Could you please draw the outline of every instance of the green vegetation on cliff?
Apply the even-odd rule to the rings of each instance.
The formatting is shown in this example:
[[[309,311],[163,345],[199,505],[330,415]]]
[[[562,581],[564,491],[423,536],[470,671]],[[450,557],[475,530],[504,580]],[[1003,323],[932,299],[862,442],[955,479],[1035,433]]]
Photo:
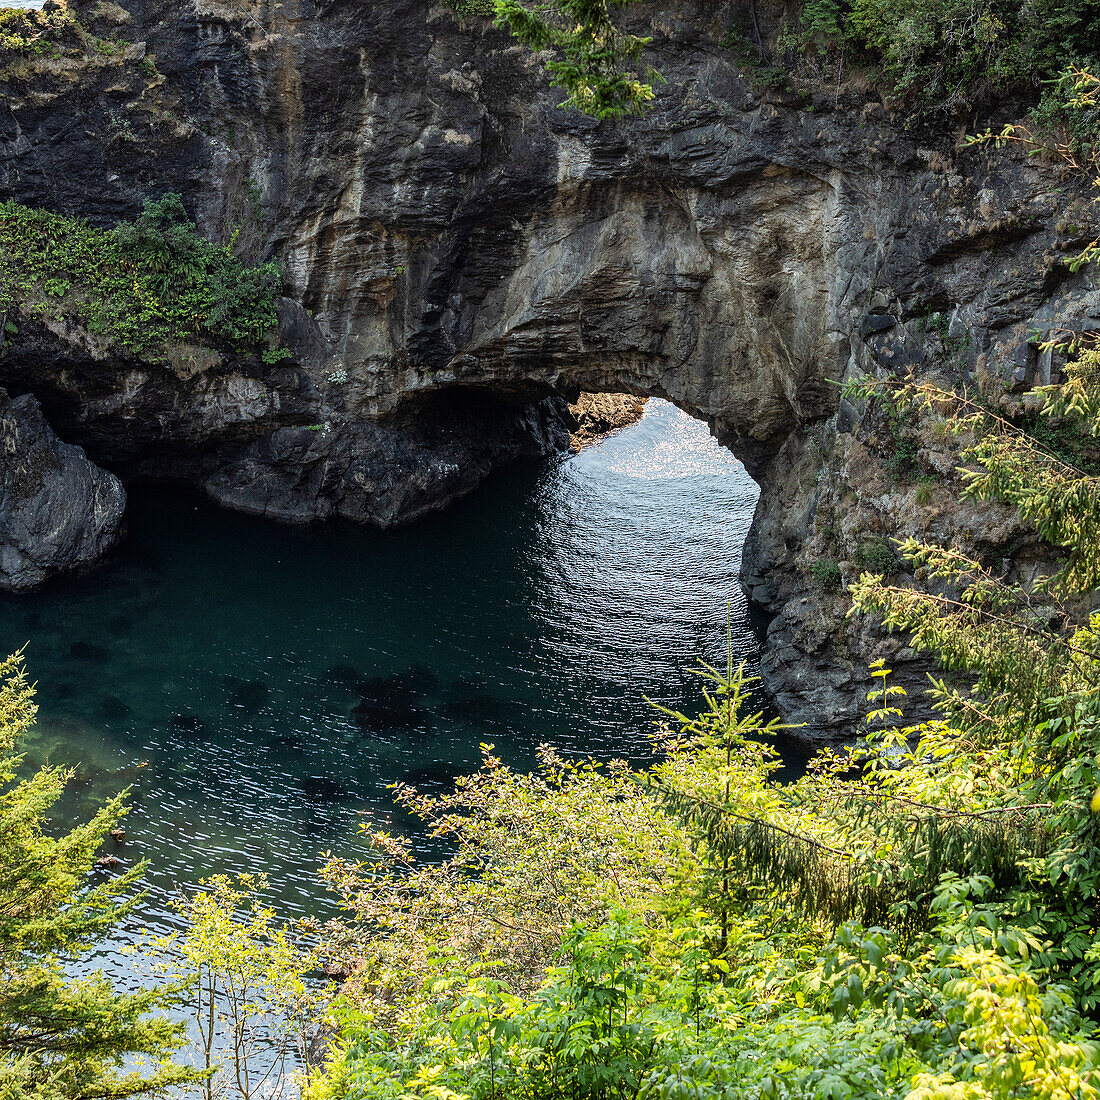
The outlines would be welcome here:
[[[783,84],[792,74],[811,83],[824,80],[837,90],[846,78],[857,73],[862,84],[871,81],[919,110],[954,113],[1010,92],[1035,97],[1041,83],[1055,79],[1072,65],[1094,61],[1100,48],[1100,0],[805,0],[786,15],[772,42],[763,34],[756,5],[745,5],[725,41],[759,77]],[[533,51],[554,51],[546,66],[556,84],[568,92],[565,104],[602,118],[643,110],[652,100],[658,75],[644,64],[644,48],[650,40],[624,30],[624,18],[632,0],[560,0],[532,5],[521,0],[479,0],[478,11],[491,9],[498,21]]]
[[[53,69],[54,73],[73,69],[121,67],[136,64],[138,72],[148,81],[158,76],[153,58],[126,40],[99,37],[82,24],[73,7],[63,4],[51,4],[47,9],[17,9],[0,7],[0,83],[10,85],[33,79],[35,74]],[[91,13],[93,19],[105,5],[98,5]]]
[[[231,245],[216,245],[200,236],[177,195],[171,194],[147,203],[138,219],[107,230],[94,228],[81,220],[23,206],[11,200],[0,205],[0,326],[10,334],[19,323],[18,313],[42,319],[68,320],[123,353],[157,358],[169,344],[198,340],[225,344],[237,350],[256,353],[262,344],[264,359],[278,358],[275,301],[281,280],[276,263],[247,268],[234,254]]]
[[[626,8],[634,0],[560,0],[547,4],[527,4],[517,0],[492,0],[498,24],[508,28],[526,46],[536,52],[553,50],[553,57],[545,63],[554,83],[569,93],[563,105],[574,107],[597,118],[617,117],[625,113],[641,111],[654,97],[652,83],[657,74],[647,72],[640,78],[642,50],[651,40],[623,31],[612,17],[614,11]]]
[[[72,12],[66,7],[57,6],[48,11],[7,8],[0,8],[0,65],[7,67],[15,60],[39,57],[55,57],[61,54],[66,42],[79,40],[80,26]]]
[[[1084,61],[1096,53],[1100,6],[1095,0],[854,0],[808,0],[782,39],[788,48],[840,62],[840,55],[847,50],[849,66],[875,67],[895,93],[925,108],[952,111],[1007,91],[1034,91],[1040,81],[1058,76],[1071,63]]]

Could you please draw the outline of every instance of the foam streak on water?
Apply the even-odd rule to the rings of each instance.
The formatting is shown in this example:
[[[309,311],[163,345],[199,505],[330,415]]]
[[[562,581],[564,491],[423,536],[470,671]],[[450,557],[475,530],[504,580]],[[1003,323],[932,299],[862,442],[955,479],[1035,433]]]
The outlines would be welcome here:
[[[691,707],[697,687],[683,670],[695,657],[724,658],[727,605],[731,606],[735,654],[753,659],[758,646],[737,581],[740,553],[758,491],[739,463],[711,439],[705,427],[667,404],[653,401],[641,422],[577,456],[503,473],[445,514],[395,532],[345,528],[295,530],[220,511],[188,495],[159,489],[133,493],[129,541],[113,563],[90,577],[58,583],[31,597],[0,599],[0,643],[6,653],[27,643],[27,664],[39,687],[40,718],[30,746],[33,760],[75,763],[78,773],[62,812],[70,821],[122,786],[133,785],[124,860],[149,858],[151,895],[139,919],[161,926],[168,892],[210,873],[264,869],[278,886],[278,904],[289,917],[317,909],[316,868],[325,849],[354,854],[356,825],[367,815],[383,827],[412,828],[393,808],[387,784],[401,779],[431,786],[478,765],[481,742],[493,742],[506,761],[528,767],[537,744],[547,740],[568,754],[646,758],[651,713],[642,696]]]

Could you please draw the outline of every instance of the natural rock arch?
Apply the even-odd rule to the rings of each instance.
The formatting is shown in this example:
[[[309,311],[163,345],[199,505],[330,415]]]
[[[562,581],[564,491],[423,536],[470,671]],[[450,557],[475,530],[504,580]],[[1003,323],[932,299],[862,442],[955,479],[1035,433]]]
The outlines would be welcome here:
[[[85,333],[28,320],[0,357],[0,381],[14,393],[34,392],[56,431],[123,476],[194,482],[223,504],[295,522],[335,515],[384,524],[412,518],[474,488],[496,463],[565,446],[557,400],[584,388],[662,396],[706,421],[762,484],[761,501],[746,550],[743,580],[756,599],[774,608],[809,599],[802,553],[823,490],[817,479],[857,420],[833,384],[851,370],[925,362],[919,318],[933,312],[974,335],[965,369],[1001,370],[1006,355],[1030,363],[1026,332],[1066,289],[1032,237],[1057,216],[1017,168],[972,151],[959,169],[952,135],[913,135],[875,101],[842,103],[832,91],[801,102],[755,87],[722,43],[738,12],[736,3],[636,8],[654,32],[653,59],[668,81],[644,120],[601,124],[561,111],[536,62],[483,20],[461,18],[448,3],[266,0],[248,11],[220,0],[125,0],[126,10],[73,0],[92,27],[110,11],[135,46],[83,71],[35,71],[10,94],[0,139],[0,193],[107,224],[135,215],[145,197],[176,190],[212,235],[244,222],[256,253],[281,257],[288,277],[281,329],[294,358],[278,365],[190,351],[156,364],[95,352]],[[850,652],[846,683],[816,711],[859,695],[861,652]],[[877,489],[825,487],[873,514]],[[137,141],[103,140],[124,115]],[[803,658],[805,639],[788,637],[771,648]],[[147,81],[146,50],[165,80]]]

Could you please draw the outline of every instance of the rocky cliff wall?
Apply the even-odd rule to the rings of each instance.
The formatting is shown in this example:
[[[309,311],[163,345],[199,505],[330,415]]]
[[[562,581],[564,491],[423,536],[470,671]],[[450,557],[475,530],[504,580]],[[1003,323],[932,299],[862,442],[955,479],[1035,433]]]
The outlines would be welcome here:
[[[1056,257],[1074,244],[1057,178],[1003,155],[956,151],[957,130],[909,129],[875,97],[830,91],[800,97],[759,91],[721,42],[743,15],[737,4],[684,4],[673,12],[640,11],[654,35],[653,60],[667,81],[645,119],[603,124],[558,109],[537,62],[482,18],[461,18],[448,4],[286,0],[130,0],[77,6],[96,34],[128,44],[105,56],[7,72],[7,110],[0,120],[0,193],[106,224],[137,212],[142,199],[176,189],[211,234],[239,225],[241,247],[286,264],[283,335],[295,358],[275,367],[215,353],[172,363],[132,362],[92,347],[83,334],[28,319],[0,361],[0,381],[36,393],[60,432],[127,476],[186,478],[230,506],[296,521],[335,514],[384,524],[411,518],[472,488],[496,462],[565,446],[563,399],[585,389],[664,397],[705,420],[761,483],[761,501],[746,550],[743,580],[754,599],[775,612],[764,673],[789,714],[822,729],[845,729],[860,707],[866,661],[885,643],[838,617],[838,592],[814,586],[812,564],[828,555],[851,572],[867,537],[935,528],[916,492],[887,475],[873,417],[839,403],[839,379],[908,364],[1007,379],[1039,368],[1029,330],[1054,318],[1096,312],[1086,274],[1072,276]],[[1023,535],[977,516],[1010,554]],[[938,523],[967,531],[967,514],[943,503]],[[922,665],[905,651],[893,655],[916,676]]]

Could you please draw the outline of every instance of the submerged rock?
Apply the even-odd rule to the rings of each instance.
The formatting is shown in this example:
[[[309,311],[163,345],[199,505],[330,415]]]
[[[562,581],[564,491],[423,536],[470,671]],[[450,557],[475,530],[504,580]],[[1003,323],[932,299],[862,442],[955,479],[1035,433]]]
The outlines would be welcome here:
[[[399,673],[384,677],[372,677],[362,682],[359,693],[363,700],[400,710],[410,709],[414,707],[416,696],[416,685],[411,677]]]
[[[358,701],[352,709],[351,717],[360,730],[367,733],[380,733],[392,731],[406,731],[421,724],[427,714],[417,703],[419,679],[413,672],[370,677],[364,676],[351,666],[341,665],[330,668],[326,675],[326,681],[358,696]]]
[[[195,715],[187,713],[175,713],[170,719],[169,724],[172,731],[184,737],[190,737],[201,736],[209,731],[209,726],[204,720]]]
[[[433,692],[438,688],[440,682],[438,674],[432,669],[423,665],[412,666],[403,676],[410,682],[414,684],[421,695]]]
[[[121,535],[127,494],[118,478],[90,462],[81,447],[61,442],[43,416],[38,401],[29,394],[12,399],[0,389],[0,589],[25,592],[55,575],[93,564],[115,546]]]
[[[339,782],[328,777],[306,777],[301,780],[300,786],[302,792],[308,799],[334,802],[348,800],[351,796],[351,792]]]
[[[430,765],[413,769],[407,770],[402,777],[402,782],[424,794],[441,794],[454,788],[455,776],[452,770],[444,765]]]
[[[115,634],[128,634],[132,633],[134,625],[134,621],[131,616],[123,614],[117,614],[110,617],[107,621],[106,625],[109,632]]]
[[[259,710],[268,702],[270,695],[270,687],[261,680],[246,680],[232,676],[226,676],[223,681],[229,690],[228,702],[230,706],[239,708],[251,713]]]
[[[78,641],[71,644],[69,650],[69,658],[96,663],[106,663],[110,657],[110,651],[105,647],[84,641]]]
[[[500,723],[506,718],[507,708],[499,699],[469,681],[463,680],[450,685],[441,709],[442,715],[452,720],[473,723]]]
[[[102,699],[96,710],[96,717],[105,721],[121,720],[132,714],[132,708],[120,698],[114,695],[108,695]]]
[[[362,694],[368,678],[350,665],[338,665],[330,668],[325,672],[324,682],[342,689],[356,695]]]
[[[270,747],[282,750],[296,752],[300,752],[303,747],[303,741],[301,736],[295,733],[285,733],[274,736],[269,742]]]
[[[379,733],[395,731],[408,731],[422,724],[427,714],[420,708],[412,704],[400,704],[380,702],[372,699],[362,699],[352,708],[351,717],[360,730],[366,733]]]

